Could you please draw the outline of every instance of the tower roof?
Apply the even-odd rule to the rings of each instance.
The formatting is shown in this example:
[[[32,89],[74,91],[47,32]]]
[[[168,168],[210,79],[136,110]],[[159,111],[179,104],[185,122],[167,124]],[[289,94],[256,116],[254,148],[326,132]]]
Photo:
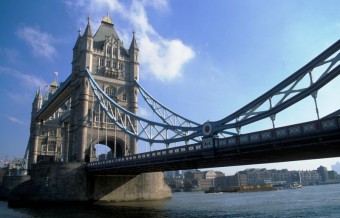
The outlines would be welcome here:
[[[93,47],[97,49],[102,49],[104,44],[105,38],[107,36],[113,36],[115,39],[120,41],[120,39],[115,29],[111,19],[107,16],[103,18],[103,19],[100,26],[94,36],[93,41]]]

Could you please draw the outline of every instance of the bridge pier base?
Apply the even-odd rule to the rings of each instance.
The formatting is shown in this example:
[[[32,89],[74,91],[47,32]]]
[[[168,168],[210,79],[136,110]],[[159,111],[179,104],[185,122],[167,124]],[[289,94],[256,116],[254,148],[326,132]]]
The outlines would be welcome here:
[[[134,201],[138,201],[157,200],[169,198],[171,197],[171,190],[164,181],[163,172],[155,172],[153,173],[144,173],[136,176],[136,175],[128,176],[130,175],[100,176],[95,176],[94,183],[93,200],[103,202],[113,202]]]
[[[87,174],[84,163],[79,162],[75,163],[38,163],[32,165],[30,180],[24,182],[15,187],[10,193],[8,203],[9,207],[16,207],[39,206],[49,204],[89,203],[98,201],[105,202],[140,201],[147,200],[158,200],[171,197],[171,190],[164,182],[163,173],[159,172],[153,173],[148,173],[137,175],[126,175],[118,176],[108,175],[102,176]]]

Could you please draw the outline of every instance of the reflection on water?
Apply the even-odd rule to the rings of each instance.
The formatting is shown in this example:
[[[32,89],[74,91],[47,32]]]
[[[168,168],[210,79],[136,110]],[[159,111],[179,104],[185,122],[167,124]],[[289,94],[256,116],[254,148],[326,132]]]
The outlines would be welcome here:
[[[160,201],[113,203],[97,204],[88,206],[80,205],[59,206],[43,208],[25,208],[15,209],[7,208],[7,202],[0,202],[0,217],[94,217],[120,217],[124,218],[131,217],[138,217],[142,218],[147,217],[163,218],[164,217],[173,218],[210,217],[339,217],[340,211],[340,184],[335,185],[317,186],[304,187],[300,189],[263,192],[245,193],[235,193],[205,194],[201,192],[191,193],[174,193],[172,198]]]

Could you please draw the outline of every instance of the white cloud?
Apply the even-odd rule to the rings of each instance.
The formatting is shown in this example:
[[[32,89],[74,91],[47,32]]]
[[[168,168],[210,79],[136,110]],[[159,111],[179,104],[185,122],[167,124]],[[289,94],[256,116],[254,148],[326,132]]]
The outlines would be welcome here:
[[[137,1],[132,1],[131,6],[126,6],[121,2],[117,0],[99,0],[89,1],[85,0],[80,3],[75,3],[71,1],[67,1],[66,3],[73,12],[84,11],[80,13],[90,13],[92,19],[99,22],[108,9],[110,12],[117,13],[133,27],[137,34],[137,39],[140,52],[140,62],[142,66],[147,72],[142,73],[150,73],[158,79],[163,81],[168,80],[172,80],[182,76],[182,69],[183,65],[190,61],[195,56],[195,52],[188,46],[179,39],[169,39],[158,34],[156,30],[152,26],[148,20],[146,9],[146,7],[153,7],[154,9],[163,11],[168,9],[167,0]],[[131,30],[124,29],[122,34],[126,40],[128,35],[131,35]],[[97,26],[98,24],[92,25]]]
[[[0,65],[0,75],[3,74],[11,76],[17,79],[21,84],[23,86],[26,88],[35,89],[45,86],[48,83],[41,79],[35,76],[30,74],[26,74],[9,68],[1,67]]]
[[[42,57],[48,59],[52,59],[56,54],[57,53],[55,48],[52,44],[56,41],[55,40],[52,35],[42,31],[38,26],[33,27],[27,26],[23,26],[18,29],[17,34],[20,38],[26,42],[32,49],[33,54],[38,57]]]
[[[141,38],[140,45],[141,50],[144,51],[141,58],[141,63],[146,64],[146,68],[160,80],[171,80],[181,76],[181,69],[184,64],[194,57],[194,52],[190,48],[186,46],[179,40],[170,40],[160,39],[156,41],[152,41],[147,35]]]
[[[7,115],[8,120],[9,120],[14,123],[17,124],[25,126],[26,124],[26,123],[19,119],[13,116]]]

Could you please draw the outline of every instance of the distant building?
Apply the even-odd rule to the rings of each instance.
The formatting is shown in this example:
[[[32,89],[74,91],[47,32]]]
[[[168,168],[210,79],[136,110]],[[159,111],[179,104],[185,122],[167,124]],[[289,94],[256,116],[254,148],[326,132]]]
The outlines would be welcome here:
[[[165,171],[164,174],[165,177],[171,179],[169,178],[183,179],[184,177],[183,172],[182,170],[179,170],[175,171]]]
[[[215,187],[215,180],[216,180],[224,176],[224,173],[223,173],[219,171],[215,171],[211,170],[202,172],[203,171],[197,170],[186,171],[184,178],[187,184],[190,182],[192,185],[192,190],[199,191],[204,191],[209,189],[210,188]]]
[[[320,183],[321,179],[321,177],[319,173],[315,170],[311,170],[313,171],[300,171],[301,179],[301,180],[302,185],[312,185]]]
[[[240,171],[239,174],[242,174],[247,176],[247,185],[253,186],[254,185],[261,185],[266,184],[270,181],[272,180],[271,173],[266,169],[265,168],[261,169],[256,169],[252,168],[254,169],[247,169],[243,171]]]
[[[221,176],[224,176],[225,174],[219,171],[213,171],[212,170],[203,172],[204,173],[203,175],[203,179],[214,179]]]
[[[221,190],[226,190],[228,186],[229,187],[245,186],[248,185],[248,179],[246,174],[244,174],[236,173],[235,175],[231,176],[223,176],[215,178],[214,183],[215,181],[215,188]]]
[[[253,169],[247,169],[239,172],[232,176],[228,176],[220,177],[215,179],[215,187],[218,189],[227,189],[227,187],[247,186],[266,185],[285,185],[290,184],[294,182],[300,182],[300,171],[288,171],[287,169],[279,170],[268,170],[264,168],[262,169],[257,169],[251,168]]]
[[[215,180],[211,179],[200,179],[202,180],[198,180],[197,183],[197,191],[204,191],[209,189],[213,187],[214,183],[212,182]]]
[[[326,182],[328,179],[328,172],[326,167],[321,166],[317,168],[317,172],[318,172],[321,178],[322,183],[323,182]]]
[[[328,179],[330,180],[334,180],[338,179],[338,175],[337,172],[336,172],[332,170],[333,171],[328,171]]]

